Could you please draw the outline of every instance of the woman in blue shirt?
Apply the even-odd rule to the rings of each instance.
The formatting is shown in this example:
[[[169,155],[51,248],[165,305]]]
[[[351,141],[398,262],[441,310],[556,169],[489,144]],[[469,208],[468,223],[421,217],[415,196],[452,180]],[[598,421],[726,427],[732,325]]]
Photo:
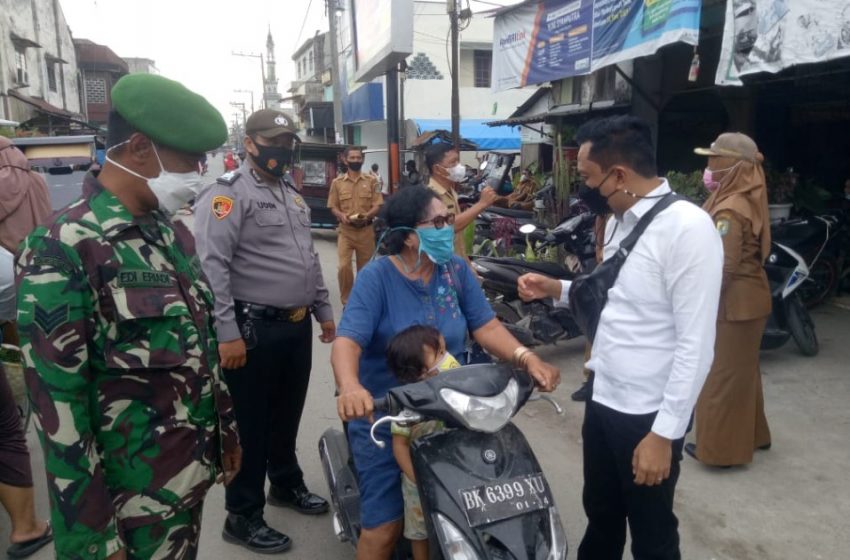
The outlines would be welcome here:
[[[453,255],[454,217],[431,190],[416,186],[401,190],[385,204],[384,217],[390,230],[385,239],[386,256],[373,261],[359,273],[341,320],[332,352],[332,364],[339,392],[338,411],[342,420],[348,423],[348,435],[360,483],[362,533],[358,543],[357,558],[373,560],[388,559],[402,530],[403,502],[400,486],[400,471],[390,448],[380,449],[370,441],[369,432],[374,398],[381,398],[398,383],[387,367],[385,356],[387,344],[396,333],[413,324],[425,324],[437,327],[445,338],[448,352],[457,357],[462,357],[467,333],[471,332],[476,341],[497,358],[513,361],[532,376],[542,391],[553,391],[559,382],[559,371],[522,346],[498,321],[465,260]],[[391,439],[387,425],[381,437]]]

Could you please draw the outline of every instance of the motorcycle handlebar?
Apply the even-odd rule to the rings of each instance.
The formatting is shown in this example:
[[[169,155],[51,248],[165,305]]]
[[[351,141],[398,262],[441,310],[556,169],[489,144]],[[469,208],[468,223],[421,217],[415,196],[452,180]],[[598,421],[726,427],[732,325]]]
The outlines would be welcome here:
[[[386,398],[379,398],[373,400],[373,410],[381,412],[386,412],[388,409],[388,403]]]

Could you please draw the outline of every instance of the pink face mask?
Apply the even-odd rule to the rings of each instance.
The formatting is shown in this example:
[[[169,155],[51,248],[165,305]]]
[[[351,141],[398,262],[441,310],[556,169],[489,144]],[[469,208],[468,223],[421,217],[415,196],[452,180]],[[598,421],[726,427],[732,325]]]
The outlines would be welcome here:
[[[715,181],[713,177],[713,173],[711,169],[707,168],[704,170],[703,181],[704,185],[707,190],[712,193],[719,189],[721,185],[719,181]]]
[[[729,172],[738,166],[741,162],[739,161],[734,165],[725,169],[717,170],[712,171],[709,167],[704,170],[703,181],[704,185],[708,191],[713,193],[721,187],[721,181],[715,179],[717,174]]]

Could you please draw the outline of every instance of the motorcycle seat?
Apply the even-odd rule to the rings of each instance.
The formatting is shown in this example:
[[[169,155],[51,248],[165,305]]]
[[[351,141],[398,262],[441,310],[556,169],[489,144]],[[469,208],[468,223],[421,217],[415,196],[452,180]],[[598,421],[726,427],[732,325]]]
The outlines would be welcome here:
[[[513,218],[519,220],[533,220],[533,213],[532,211],[495,207],[492,206],[486,210],[488,212],[502,216]]]

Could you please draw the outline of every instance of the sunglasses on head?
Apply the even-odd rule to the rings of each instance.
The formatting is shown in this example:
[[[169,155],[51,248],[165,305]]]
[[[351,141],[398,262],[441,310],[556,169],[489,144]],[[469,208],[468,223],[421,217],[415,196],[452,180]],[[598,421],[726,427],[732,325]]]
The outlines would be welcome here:
[[[416,225],[422,225],[431,224],[434,228],[439,229],[443,228],[446,224],[450,225],[454,225],[455,221],[455,214],[446,214],[448,215],[438,216],[434,217],[433,219],[420,222]]]

